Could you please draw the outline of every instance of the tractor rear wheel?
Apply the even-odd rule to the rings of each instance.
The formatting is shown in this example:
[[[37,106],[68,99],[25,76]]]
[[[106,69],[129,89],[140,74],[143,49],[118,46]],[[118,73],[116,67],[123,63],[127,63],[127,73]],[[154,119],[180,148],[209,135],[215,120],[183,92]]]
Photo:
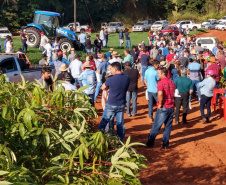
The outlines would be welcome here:
[[[63,50],[67,50],[69,52],[71,49],[72,48],[74,47],[73,41],[69,40],[71,39],[66,38],[62,38],[59,40],[60,48],[63,52]]]
[[[28,40],[27,45],[30,47],[34,48],[39,47],[41,39],[40,30],[37,29],[33,27],[29,27],[27,28],[26,29],[27,33],[29,37]]]

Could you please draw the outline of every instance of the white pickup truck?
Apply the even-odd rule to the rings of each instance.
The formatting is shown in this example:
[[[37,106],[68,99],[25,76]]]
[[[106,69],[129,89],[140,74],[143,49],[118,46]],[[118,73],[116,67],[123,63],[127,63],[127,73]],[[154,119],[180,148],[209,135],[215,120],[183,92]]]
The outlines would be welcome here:
[[[79,33],[80,33],[81,29],[84,29],[86,33],[90,34],[91,33],[91,29],[89,25],[80,25],[80,23],[78,22],[76,22],[76,32]],[[63,27],[63,28],[71,30],[70,29],[70,27],[73,27],[74,29],[74,23],[69,23],[68,25]]]
[[[21,80],[21,75],[23,75],[25,79],[25,81],[29,81],[30,82],[37,80],[41,78],[41,71],[42,67],[41,66],[35,67],[31,66],[27,60],[25,56],[25,54],[7,54],[4,53],[0,54],[0,68],[4,71],[10,82],[20,82]],[[56,71],[52,68],[51,67],[53,75],[55,72]]]
[[[185,21],[180,21],[176,23],[176,26],[179,28],[181,25],[183,29],[186,29],[188,25],[189,30],[191,30],[196,31],[202,27],[202,25],[201,24],[197,24],[190,20],[183,20]]]

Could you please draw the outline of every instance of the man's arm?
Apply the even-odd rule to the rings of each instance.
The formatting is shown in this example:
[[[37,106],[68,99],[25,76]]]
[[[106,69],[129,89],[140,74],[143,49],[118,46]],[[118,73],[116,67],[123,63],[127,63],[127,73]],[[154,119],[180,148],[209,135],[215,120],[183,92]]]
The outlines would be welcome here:
[[[158,109],[160,109],[161,111],[163,104],[163,91],[158,91],[158,100],[159,104],[158,105]]]
[[[104,83],[101,88],[101,90],[108,90],[109,88],[104,84],[106,83]]]

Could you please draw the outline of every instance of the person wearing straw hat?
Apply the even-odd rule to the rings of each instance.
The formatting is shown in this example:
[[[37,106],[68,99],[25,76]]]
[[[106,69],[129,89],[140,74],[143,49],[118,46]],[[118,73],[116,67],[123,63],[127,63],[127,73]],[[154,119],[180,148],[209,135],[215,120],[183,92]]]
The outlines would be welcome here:
[[[86,61],[84,64],[85,69],[80,75],[78,79],[82,81],[82,85],[85,86],[90,86],[82,92],[86,94],[86,95],[90,97],[90,102],[94,107],[94,100],[95,88],[95,84],[96,76],[95,71],[90,69],[92,65],[91,65],[90,61]]]
[[[73,84],[75,83],[75,80],[72,76],[70,72],[68,72],[69,70],[69,65],[68,65],[64,63],[60,66],[59,71],[62,72],[58,75],[57,80],[63,80],[65,72],[66,73],[68,73],[69,74],[71,78],[70,83]]]
[[[112,59],[110,61],[109,59],[109,64],[111,64],[115,62],[119,62],[119,63],[121,62],[117,59],[118,55],[117,51],[113,51],[112,55]]]

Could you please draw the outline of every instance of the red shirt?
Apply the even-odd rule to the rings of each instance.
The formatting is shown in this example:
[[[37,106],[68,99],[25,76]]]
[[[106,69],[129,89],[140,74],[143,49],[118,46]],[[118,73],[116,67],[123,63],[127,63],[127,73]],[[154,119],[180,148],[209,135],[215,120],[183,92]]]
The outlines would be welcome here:
[[[169,78],[166,78],[162,79],[158,82],[157,87],[157,91],[162,91],[163,93],[163,99],[162,104],[164,108],[174,108],[174,93],[176,88],[174,82],[168,79]],[[156,103],[159,104],[159,102]]]
[[[216,75],[215,81],[218,82],[219,82],[220,78],[221,71],[221,67],[215,63],[213,63],[207,68],[207,72],[209,70],[213,70],[215,75]]]
[[[171,63],[171,61],[175,55],[176,54],[168,54],[166,58],[169,64],[170,61]]]

